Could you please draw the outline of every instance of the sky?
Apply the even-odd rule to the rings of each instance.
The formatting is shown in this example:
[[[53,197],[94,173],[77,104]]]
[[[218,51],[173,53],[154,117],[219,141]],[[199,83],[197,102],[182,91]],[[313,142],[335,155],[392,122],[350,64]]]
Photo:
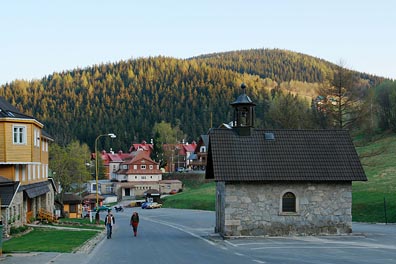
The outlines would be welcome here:
[[[208,0],[190,1],[168,0],[164,1],[142,0],[66,0],[16,0],[0,2],[0,85],[18,79],[30,80],[44,77],[57,72],[89,67],[91,65],[159,55],[177,58],[187,58],[204,54],[237,50],[272,48],[288,50],[310,55],[337,64],[341,63],[350,69],[389,78],[396,79],[396,0],[336,0],[328,1],[306,0]]]

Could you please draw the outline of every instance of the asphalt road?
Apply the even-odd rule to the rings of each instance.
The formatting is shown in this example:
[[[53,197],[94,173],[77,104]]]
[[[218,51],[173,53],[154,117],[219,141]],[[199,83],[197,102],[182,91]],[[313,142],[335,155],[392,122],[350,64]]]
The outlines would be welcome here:
[[[242,238],[224,240],[213,234],[215,219],[214,212],[171,209],[163,208],[159,209],[143,210],[139,208],[128,208],[123,212],[115,213],[116,221],[112,239],[104,239],[88,254],[79,253],[75,254],[47,253],[26,257],[16,255],[0,259],[0,264],[13,263],[60,263],[109,263],[113,264],[128,263],[155,264],[214,263],[240,264],[251,263],[348,263],[379,263],[383,264],[396,263],[396,225],[353,224],[353,234],[348,236],[294,237]],[[137,237],[134,237],[129,222],[130,216],[134,210],[138,211],[140,218],[140,223]]]

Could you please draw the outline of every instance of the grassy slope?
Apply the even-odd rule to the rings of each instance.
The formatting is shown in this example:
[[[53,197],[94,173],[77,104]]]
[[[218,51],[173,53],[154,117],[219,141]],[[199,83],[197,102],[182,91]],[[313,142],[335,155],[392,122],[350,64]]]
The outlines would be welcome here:
[[[396,135],[389,135],[368,144],[356,147],[365,171],[368,178],[368,182],[355,182],[353,185],[353,210],[352,212],[354,221],[371,222],[396,222]],[[387,210],[387,219],[385,218],[384,201],[384,197],[386,200]]]
[[[193,209],[210,210],[215,211],[215,183],[214,182],[210,183],[206,183],[198,186],[196,185],[191,185],[185,184],[187,185],[184,191],[180,193],[170,196],[163,198],[164,202],[163,208],[164,207],[178,208],[185,209]]]

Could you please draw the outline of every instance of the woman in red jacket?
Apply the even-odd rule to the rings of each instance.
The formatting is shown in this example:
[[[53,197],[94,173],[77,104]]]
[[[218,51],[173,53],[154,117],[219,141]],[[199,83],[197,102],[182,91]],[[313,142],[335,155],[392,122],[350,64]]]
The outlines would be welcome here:
[[[135,238],[137,235],[137,230],[139,222],[139,216],[137,212],[136,211],[134,212],[133,213],[131,217],[130,223],[132,226]]]

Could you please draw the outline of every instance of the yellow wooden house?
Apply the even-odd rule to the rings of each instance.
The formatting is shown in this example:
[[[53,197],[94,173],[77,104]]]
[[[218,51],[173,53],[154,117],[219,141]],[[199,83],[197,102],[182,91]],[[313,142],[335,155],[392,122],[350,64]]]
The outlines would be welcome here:
[[[3,98],[0,97],[0,204],[2,221],[6,231],[9,232],[10,227],[23,225],[38,217],[40,212],[48,215],[52,215],[54,208],[54,197],[56,188],[52,179],[48,177],[49,143],[54,140],[43,130],[44,125],[39,121],[33,117],[23,114],[15,107]]]
[[[82,218],[83,214],[82,197],[71,193],[65,193],[63,196],[63,209],[65,214],[67,218]]]

